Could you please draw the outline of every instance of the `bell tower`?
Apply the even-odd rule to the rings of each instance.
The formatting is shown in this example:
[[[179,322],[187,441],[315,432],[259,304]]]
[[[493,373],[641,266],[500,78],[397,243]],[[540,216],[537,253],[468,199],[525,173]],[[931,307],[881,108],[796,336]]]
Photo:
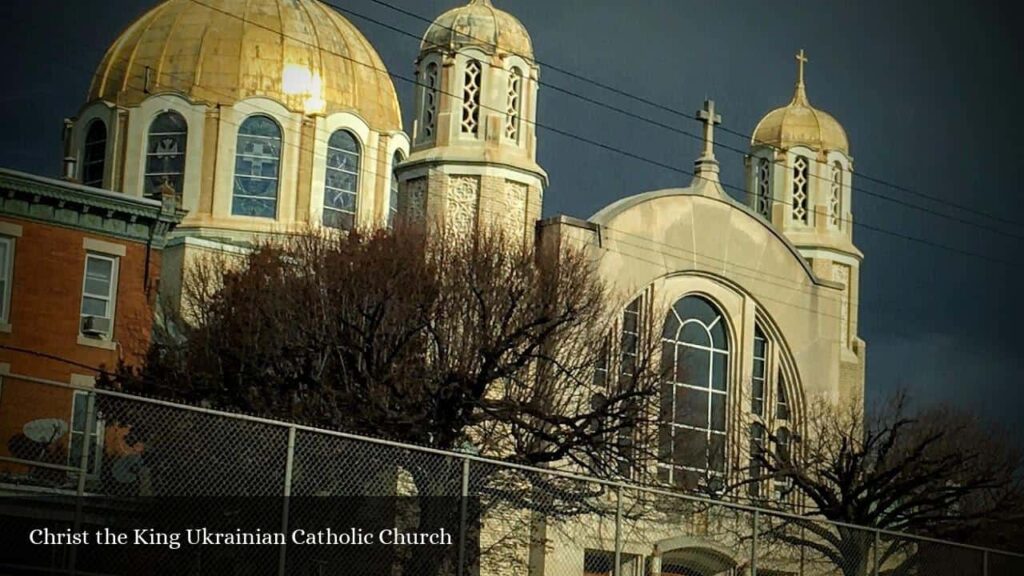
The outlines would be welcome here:
[[[539,69],[534,59],[531,41],[526,29],[515,17],[494,7],[490,0],[472,0],[469,4],[444,13],[426,31],[416,63],[416,109],[410,157],[396,170],[399,181],[399,218],[410,224],[423,223],[429,230],[462,235],[498,230],[506,240],[526,246],[533,243],[535,222],[539,219],[547,174],[536,162],[537,143],[535,126]]]
[[[853,242],[852,182],[853,166],[847,134],[842,126],[833,116],[810,105],[805,84],[805,67],[809,61],[802,49],[796,56],[798,71],[794,94],[789,104],[769,112],[756,126],[746,160],[749,206],[790,240],[811,266],[817,276],[841,288],[831,300],[835,301],[834,314],[838,325],[836,339],[840,347],[840,377],[845,393],[852,397],[863,396],[865,344],[858,336],[859,281],[863,255]]]

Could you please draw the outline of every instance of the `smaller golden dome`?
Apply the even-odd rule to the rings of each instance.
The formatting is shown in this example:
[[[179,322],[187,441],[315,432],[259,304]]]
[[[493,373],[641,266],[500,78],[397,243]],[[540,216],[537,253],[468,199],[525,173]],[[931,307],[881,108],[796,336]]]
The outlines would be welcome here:
[[[456,51],[465,47],[477,47],[490,54],[499,53],[514,54],[532,62],[533,58],[532,42],[528,32],[521,22],[510,14],[494,7],[490,0],[471,0],[467,5],[447,11],[436,19],[427,30],[421,44],[421,53],[434,49],[450,49]]]
[[[769,112],[758,124],[754,131],[751,142],[751,146],[770,146],[785,150],[800,145],[820,151],[837,150],[849,155],[849,144],[846,132],[840,123],[831,115],[815,108],[809,103],[804,82],[804,64],[807,60],[802,50],[797,58],[800,63],[798,80],[793,98],[788,105]]]

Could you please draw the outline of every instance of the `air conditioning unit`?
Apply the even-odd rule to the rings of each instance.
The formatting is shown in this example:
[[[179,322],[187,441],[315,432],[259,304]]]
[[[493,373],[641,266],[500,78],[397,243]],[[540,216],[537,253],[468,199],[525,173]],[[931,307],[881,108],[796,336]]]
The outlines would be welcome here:
[[[90,315],[82,316],[81,329],[81,333],[86,336],[94,338],[103,338],[110,334],[110,328],[111,320],[108,318]]]

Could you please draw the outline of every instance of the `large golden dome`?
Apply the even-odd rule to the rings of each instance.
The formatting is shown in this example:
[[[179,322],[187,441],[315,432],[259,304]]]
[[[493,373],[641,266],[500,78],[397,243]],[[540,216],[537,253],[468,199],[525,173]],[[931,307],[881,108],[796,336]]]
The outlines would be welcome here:
[[[170,91],[180,93],[192,100],[229,106],[247,97],[261,96],[276,100],[294,112],[331,114],[344,111],[356,113],[377,131],[401,130],[401,115],[394,85],[381,59],[369,42],[347,19],[317,0],[166,0],[133,23],[111,46],[93,78],[88,99],[101,99],[125,106],[135,106],[154,93]]]
[[[518,55],[527,60],[533,61],[532,41],[524,25],[516,18],[510,14],[494,7],[491,0],[471,0],[469,4],[445,12],[434,21],[425,34],[421,46],[421,52],[437,48],[456,50],[466,47],[477,47],[490,54],[498,52]]]
[[[805,61],[802,50],[798,57],[800,63],[799,76],[794,96],[789,104],[769,112],[758,124],[752,136],[752,146],[769,146],[785,149],[800,145],[821,151],[837,150],[849,155],[849,144],[846,132],[840,123],[831,115],[812,106],[807,97],[803,74],[803,65]]]

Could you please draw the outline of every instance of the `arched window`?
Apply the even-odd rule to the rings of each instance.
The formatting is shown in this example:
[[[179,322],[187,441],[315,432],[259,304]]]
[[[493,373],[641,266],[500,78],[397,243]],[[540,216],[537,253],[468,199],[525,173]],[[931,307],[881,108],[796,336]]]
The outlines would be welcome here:
[[[793,170],[792,195],[792,216],[794,220],[806,224],[809,222],[809,210],[808,206],[809,194],[809,160],[805,157],[801,156],[797,156],[794,161]]]
[[[180,195],[182,193],[186,158],[187,124],[183,116],[175,111],[168,111],[158,115],[150,125],[147,144],[145,184],[145,194],[149,196],[159,196],[161,186],[166,182]]]
[[[678,486],[690,489],[700,486],[713,490],[720,488],[725,469],[726,418],[728,378],[729,342],[724,317],[712,303],[698,296],[687,296],[676,303],[667,315],[662,336],[662,361],[665,377],[661,395],[662,426],[660,433],[660,475],[663,480]]]
[[[512,68],[509,73],[509,79],[507,93],[507,104],[506,115],[505,136],[511,140],[518,140],[521,120],[521,112],[523,76],[521,70],[517,68]]]
[[[761,158],[758,163],[757,176],[757,181],[756,212],[767,219],[771,218],[772,201],[771,188],[770,161],[765,158]]]
[[[273,119],[262,114],[248,117],[241,125],[238,133],[232,211],[232,215],[276,218],[282,144],[281,129]]]
[[[842,201],[842,187],[843,169],[841,164],[837,161],[832,165],[831,172],[830,192],[828,208],[829,221],[829,225],[837,229],[841,227]]]
[[[323,226],[345,230],[351,230],[355,227],[358,189],[359,182],[360,146],[354,135],[346,130],[338,130],[332,134],[328,142],[323,211]]]
[[[437,123],[438,91],[439,78],[438,77],[438,63],[430,62],[425,69],[423,80],[422,127],[422,135],[421,139],[426,140],[432,139],[435,134]]]
[[[464,134],[479,135],[482,77],[482,64],[476,60],[469,60],[466,64],[464,75],[461,130]]]
[[[82,183],[87,186],[102,187],[104,178],[107,137],[107,131],[105,123],[99,119],[95,119],[89,124],[84,143],[82,167]]]
[[[399,203],[399,181],[396,169],[403,159],[401,152],[396,151],[393,156],[391,177],[390,184],[389,207],[388,225],[393,228],[398,215]]]

